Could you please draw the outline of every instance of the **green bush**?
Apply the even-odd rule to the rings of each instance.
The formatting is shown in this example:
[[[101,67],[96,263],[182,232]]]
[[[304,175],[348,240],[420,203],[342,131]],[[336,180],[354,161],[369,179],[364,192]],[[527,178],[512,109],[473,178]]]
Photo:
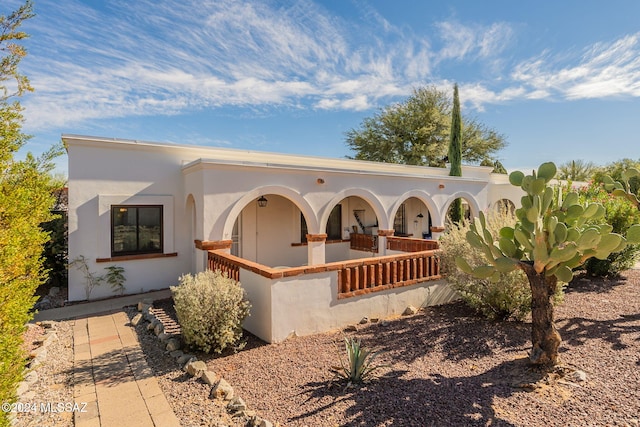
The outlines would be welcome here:
[[[249,314],[250,304],[245,298],[245,293],[240,284],[219,271],[211,271],[207,270],[194,276],[188,274],[180,277],[180,285],[171,287],[175,308],[185,344],[208,353],[213,352],[220,353],[227,347],[238,343],[242,335],[242,322]]]
[[[624,198],[614,196],[606,191],[599,185],[594,184],[578,189],[581,202],[596,202],[601,204],[606,208],[605,221],[613,227],[613,232],[625,235],[629,227],[640,222],[640,211],[628,200]],[[588,275],[599,276],[617,275],[622,271],[630,269],[640,257],[640,245],[627,245],[622,251],[610,254],[606,260],[600,260],[595,258],[591,258],[585,263],[584,267]]]
[[[529,282],[525,274],[520,270],[501,274],[498,282],[493,283],[488,280],[478,279],[461,271],[456,267],[455,258],[462,257],[473,267],[487,264],[486,260],[481,250],[472,247],[466,240],[466,233],[470,230],[469,222],[465,220],[455,226],[451,226],[448,232],[440,238],[441,254],[441,265],[447,281],[460,295],[465,302],[484,316],[493,320],[505,320],[510,318],[521,320],[530,312],[531,296]],[[515,222],[515,216],[506,212],[493,212],[487,215],[487,225],[493,235],[497,237],[499,229],[506,226],[514,227]]]

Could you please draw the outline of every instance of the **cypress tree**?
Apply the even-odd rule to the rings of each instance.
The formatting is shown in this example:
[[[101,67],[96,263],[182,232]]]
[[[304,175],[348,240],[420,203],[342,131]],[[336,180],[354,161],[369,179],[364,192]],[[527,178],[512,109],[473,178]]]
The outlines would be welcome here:
[[[462,166],[461,168],[462,153],[461,116],[457,82],[454,86],[454,92],[452,116],[448,156],[450,167],[450,176],[462,176]],[[458,198],[452,204],[450,208],[450,218],[453,223],[457,223],[461,221],[464,216],[462,205],[462,199]]]

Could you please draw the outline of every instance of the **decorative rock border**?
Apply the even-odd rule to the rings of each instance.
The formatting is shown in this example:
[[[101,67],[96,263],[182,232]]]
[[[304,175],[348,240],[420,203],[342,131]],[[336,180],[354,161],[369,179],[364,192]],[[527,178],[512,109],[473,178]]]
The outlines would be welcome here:
[[[138,312],[130,321],[131,326],[135,327],[144,321],[148,322],[147,330],[153,332],[158,339],[158,345],[167,351],[184,372],[212,387],[208,398],[226,401],[226,410],[234,418],[245,418],[247,427],[274,427],[273,423],[258,416],[255,411],[249,409],[243,399],[235,394],[233,387],[222,377],[218,376],[215,372],[208,370],[205,362],[198,360],[196,356],[183,351],[183,343],[180,335],[166,332],[162,320],[155,316],[152,305],[154,301],[145,299],[138,303],[137,308]]]
[[[37,382],[39,377],[36,368],[44,362],[47,357],[47,349],[51,343],[58,339],[57,333],[53,330],[53,322],[48,321],[34,323],[27,323],[26,327],[28,328],[40,326],[45,330],[45,334],[39,346],[28,353],[30,360],[24,371],[24,378],[18,385],[16,392],[19,401],[28,401],[33,400],[36,396],[35,392],[30,390],[31,386]],[[12,412],[9,416],[11,425],[17,425],[18,421],[16,414]]]

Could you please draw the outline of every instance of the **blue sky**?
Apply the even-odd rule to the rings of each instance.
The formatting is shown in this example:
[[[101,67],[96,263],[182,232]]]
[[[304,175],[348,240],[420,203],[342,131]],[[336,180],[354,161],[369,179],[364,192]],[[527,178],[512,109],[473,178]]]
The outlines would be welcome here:
[[[549,159],[559,164],[576,158],[601,164],[625,158],[640,159],[640,14],[640,2],[635,0],[485,1],[332,0],[328,1],[142,0],[34,0],[36,16],[23,26],[32,37],[25,42],[30,54],[20,64],[37,91],[22,98],[26,118],[25,131],[34,136],[26,148],[37,155],[68,133],[336,157],[350,154],[343,135],[384,106],[405,99],[413,89],[427,84],[450,90],[456,81],[459,85],[463,112],[505,135],[509,146],[498,154],[507,169],[529,169]],[[15,9],[22,1],[3,0],[0,15]],[[60,159],[59,170],[66,171],[66,159]]]

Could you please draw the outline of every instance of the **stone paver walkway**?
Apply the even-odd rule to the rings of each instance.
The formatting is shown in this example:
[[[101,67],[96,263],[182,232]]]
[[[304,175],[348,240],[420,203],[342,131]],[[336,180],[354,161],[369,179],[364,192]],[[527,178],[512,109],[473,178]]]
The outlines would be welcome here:
[[[73,332],[74,340],[74,370],[73,374],[74,392],[74,401],[78,403],[86,402],[86,412],[75,412],[75,427],[118,427],[122,426],[159,427],[179,427],[180,424],[161,390],[153,373],[146,361],[134,330],[129,325],[129,317],[121,310],[76,319]]]

